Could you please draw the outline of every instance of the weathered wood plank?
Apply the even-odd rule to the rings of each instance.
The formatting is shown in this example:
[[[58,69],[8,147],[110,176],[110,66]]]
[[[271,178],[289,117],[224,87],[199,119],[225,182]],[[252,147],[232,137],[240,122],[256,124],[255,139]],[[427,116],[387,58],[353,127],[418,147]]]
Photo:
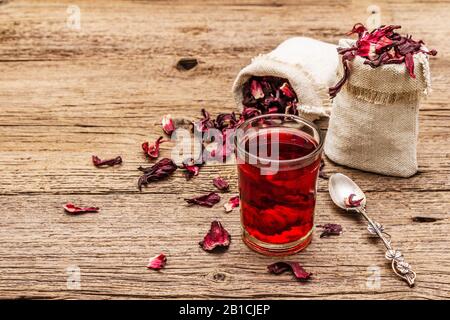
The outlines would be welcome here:
[[[295,256],[310,270],[315,273],[314,281],[302,285],[290,279],[290,275],[276,276],[268,275],[264,267],[277,259],[252,253],[240,240],[239,217],[237,210],[227,215],[219,205],[212,209],[191,207],[182,204],[182,198],[190,194],[139,195],[75,196],[13,196],[1,197],[6,206],[3,211],[0,256],[0,289],[3,295],[12,297],[20,295],[54,297],[106,296],[151,297],[280,297],[378,298],[448,298],[450,267],[447,257],[448,239],[448,213],[441,211],[440,203],[449,198],[449,192],[434,193],[432,198],[417,199],[414,192],[379,192],[370,194],[369,210],[373,216],[385,224],[398,247],[403,249],[406,256],[414,265],[419,275],[418,287],[406,291],[403,284],[392,276],[384,257],[381,243],[369,241],[363,222],[335,209],[325,193],[319,194],[316,223],[338,222],[345,226],[342,236],[319,239],[317,230],[313,243],[306,251]],[[196,245],[210,225],[209,221],[219,217],[232,234],[232,244],[225,254],[207,254]],[[101,213],[72,216],[65,214],[60,206],[69,199],[80,202],[93,203],[102,207]],[[168,268],[159,273],[145,270],[146,258],[162,250],[169,254]],[[66,268],[74,264],[81,268],[81,291],[66,289]],[[366,288],[366,283],[370,274],[368,267],[380,267],[381,287],[377,289]],[[444,219],[433,223],[411,223],[411,216],[418,213]],[[420,211],[425,206],[428,212]]]

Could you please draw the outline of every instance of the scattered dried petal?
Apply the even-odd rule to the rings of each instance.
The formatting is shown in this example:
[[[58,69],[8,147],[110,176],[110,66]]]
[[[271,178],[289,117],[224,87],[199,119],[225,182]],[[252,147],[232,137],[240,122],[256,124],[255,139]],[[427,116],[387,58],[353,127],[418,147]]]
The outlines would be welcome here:
[[[167,260],[166,255],[162,253],[159,254],[154,257],[149,259],[149,262],[147,266],[148,269],[159,270],[165,267]]]
[[[199,132],[207,132],[210,128],[214,128],[215,126],[214,120],[212,120],[209,113],[204,109],[201,110],[203,118],[202,119],[196,122],[193,122],[194,131],[195,130]]]
[[[355,194],[350,194],[344,201],[346,207],[350,208],[355,207],[359,207],[364,199],[364,198],[359,199],[355,200],[353,198],[357,195]]]
[[[153,159],[155,159],[159,157],[160,144],[167,141],[163,140],[162,141],[163,137],[161,135],[153,144],[149,144],[149,142],[145,142],[142,144],[142,148],[145,154],[149,157]]]
[[[182,168],[184,169],[184,173],[186,180],[190,180],[193,177],[198,175],[199,173],[200,168],[203,164],[204,163],[197,164],[195,160],[192,158],[190,158],[183,161]]]
[[[120,155],[115,158],[110,159],[106,160],[102,160],[97,156],[93,155],[92,158],[92,159],[94,166],[98,167],[107,166],[111,166],[118,165],[122,163],[122,159]]]
[[[320,237],[320,238],[327,237],[331,235],[339,235],[341,234],[343,230],[341,225],[337,224],[328,223],[328,224],[321,225],[317,225],[318,228],[322,228],[323,229],[321,234]]]
[[[162,180],[170,176],[177,168],[176,164],[172,160],[167,158],[163,158],[152,166],[144,168],[142,167],[137,168],[144,173],[138,180],[138,186],[139,190],[142,190],[142,186],[146,186],[150,183],[156,181]]]
[[[194,58],[183,58],[179,60],[176,66],[178,70],[189,70],[193,68],[198,65],[198,60]]]
[[[221,198],[220,197],[217,193],[213,192],[210,193],[205,195],[204,195],[196,197],[190,199],[186,198],[185,201],[189,204],[196,204],[201,206],[212,207],[219,202]]]
[[[174,130],[175,130],[175,126],[172,118],[170,114],[166,115],[164,115],[161,121],[163,131],[168,135],[171,136]]]
[[[96,207],[83,207],[75,206],[75,205],[71,203],[68,203],[63,206],[63,207],[66,212],[72,214],[91,213],[97,212],[101,209],[100,208]]]
[[[227,230],[225,229],[219,221],[212,221],[210,229],[203,239],[199,244],[203,250],[207,251],[211,251],[217,248],[228,248],[231,241],[231,237]]]
[[[240,200],[239,196],[233,196],[235,197],[231,197],[228,202],[224,204],[225,211],[228,213],[232,211],[235,207],[239,207],[240,201]]]
[[[267,267],[269,272],[277,275],[289,270],[294,274],[295,278],[302,282],[310,279],[312,275],[312,273],[308,273],[298,262],[288,261],[281,261],[270,265]]]
[[[218,177],[213,179],[213,183],[216,188],[222,191],[228,191],[229,189],[229,183],[224,179],[220,177]]]

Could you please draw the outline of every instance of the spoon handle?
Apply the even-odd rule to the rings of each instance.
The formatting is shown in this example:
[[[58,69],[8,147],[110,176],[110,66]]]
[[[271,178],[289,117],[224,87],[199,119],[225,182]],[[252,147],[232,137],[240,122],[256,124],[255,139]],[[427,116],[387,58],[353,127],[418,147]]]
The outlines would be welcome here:
[[[369,224],[367,229],[371,234],[376,235],[381,238],[387,250],[385,254],[386,259],[390,260],[392,268],[395,274],[406,281],[410,287],[413,287],[416,277],[416,273],[412,269],[410,265],[405,261],[402,253],[398,250],[393,249],[391,243],[391,239],[390,235],[385,232],[382,225],[370,219],[371,218],[367,215],[365,207],[361,207],[357,208],[357,211],[362,214]]]

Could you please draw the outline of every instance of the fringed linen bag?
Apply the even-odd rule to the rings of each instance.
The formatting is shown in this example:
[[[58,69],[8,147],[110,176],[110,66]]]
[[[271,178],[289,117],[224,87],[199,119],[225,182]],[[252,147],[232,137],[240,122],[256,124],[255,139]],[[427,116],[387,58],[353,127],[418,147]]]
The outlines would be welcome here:
[[[417,172],[418,166],[416,154],[418,135],[418,117],[420,98],[430,92],[430,74],[428,56],[422,53],[413,54],[415,79],[410,76],[404,63],[398,64],[387,64],[374,68],[364,63],[365,59],[359,56],[348,62],[350,75],[342,89],[333,100],[330,121],[324,148],[325,154],[336,163],[363,170],[392,176],[409,177]],[[344,39],[338,45],[343,48],[350,48],[356,41]],[[337,69],[339,79],[343,77],[344,67],[342,60]]]

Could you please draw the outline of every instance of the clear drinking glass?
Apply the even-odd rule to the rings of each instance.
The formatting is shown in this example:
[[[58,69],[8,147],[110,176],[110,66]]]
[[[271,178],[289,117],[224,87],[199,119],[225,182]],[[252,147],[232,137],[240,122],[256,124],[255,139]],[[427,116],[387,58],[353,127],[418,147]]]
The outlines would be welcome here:
[[[236,131],[236,150],[239,184],[241,220],[243,231],[243,240],[250,248],[258,252],[271,255],[283,255],[292,254],[301,250],[310,243],[314,227],[314,214],[316,201],[317,183],[320,166],[323,143],[323,136],[319,128],[313,123],[294,115],[278,114],[268,114],[255,117],[246,121],[240,125]]]

